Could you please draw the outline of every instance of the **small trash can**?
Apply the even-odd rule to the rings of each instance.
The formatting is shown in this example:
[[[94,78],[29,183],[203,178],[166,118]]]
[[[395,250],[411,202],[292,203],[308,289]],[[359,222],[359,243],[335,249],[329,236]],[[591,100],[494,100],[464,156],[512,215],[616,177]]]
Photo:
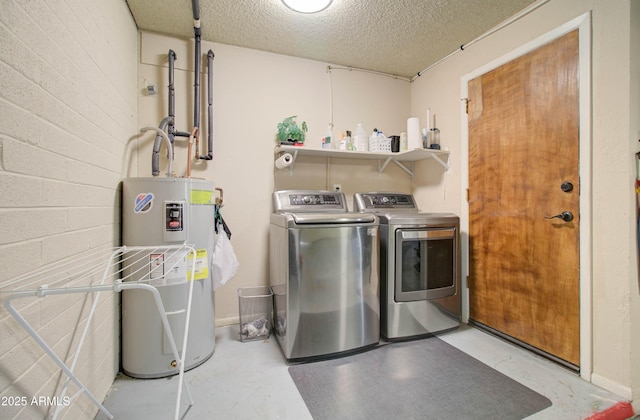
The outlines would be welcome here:
[[[271,289],[267,286],[259,286],[257,287],[247,287],[238,289],[240,328],[240,341],[243,342],[268,339],[272,328],[272,313],[273,295]]]

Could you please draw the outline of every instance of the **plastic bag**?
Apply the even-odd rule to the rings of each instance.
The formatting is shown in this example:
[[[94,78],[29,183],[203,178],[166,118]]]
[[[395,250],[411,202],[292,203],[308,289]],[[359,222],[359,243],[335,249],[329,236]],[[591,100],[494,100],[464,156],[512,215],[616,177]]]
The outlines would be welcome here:
[[[214,290],[220,287],[234,277],[238,269],[239,263],[235,254],[229,238],[226,233],[220,232],[217,237],[211,261],[213,288]]]

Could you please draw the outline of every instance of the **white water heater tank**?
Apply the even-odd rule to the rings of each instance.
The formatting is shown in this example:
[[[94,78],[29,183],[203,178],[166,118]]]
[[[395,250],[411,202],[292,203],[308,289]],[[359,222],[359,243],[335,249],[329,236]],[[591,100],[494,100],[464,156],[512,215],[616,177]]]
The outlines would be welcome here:
[[[123,181],[122,202],[122,224],[123,246],[154,246],[188,244],[193,246],[197,252],[195,280],[189,280],[183,277],[190,275],[191,262],[186,254],[179,258],[177,274],[165,276],[164,285],[157,285],[177,347],[181,351],[185,329],[186,305],[190,281],[194,281],[193,297],[185,361],[185,371],[203,363],[213,354],[215,346],[214,295],[210,266],[210,261],[215,241],[215,192],[213,183],[201,179],[165,177],[129,178]],[[124,290],[122,296],[122,369],[129,376],[140,378],[155,378],[173,375],[179,373],[174,356],[151,293],[141,290]],[[159,256],[151,255],[148,264],[157,263]]]

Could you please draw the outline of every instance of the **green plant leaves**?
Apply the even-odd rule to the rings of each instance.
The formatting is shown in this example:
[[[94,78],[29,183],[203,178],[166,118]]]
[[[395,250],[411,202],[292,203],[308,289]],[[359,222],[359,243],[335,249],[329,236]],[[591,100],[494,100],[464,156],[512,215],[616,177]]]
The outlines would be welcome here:
[[[284,142],[290,140],[296,141],[301,143],[304,142],[306,133],[308,129],[306,122],[302,122],[301,127],[297,125],[295,120],[298,116],[291,116],[286,118],[281,122],[277,124],[277,137],[280,142]]]

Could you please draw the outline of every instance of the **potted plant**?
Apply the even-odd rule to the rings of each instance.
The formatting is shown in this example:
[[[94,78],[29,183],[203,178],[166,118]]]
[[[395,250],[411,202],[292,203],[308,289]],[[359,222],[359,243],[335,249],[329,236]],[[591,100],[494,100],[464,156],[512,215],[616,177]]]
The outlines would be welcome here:
[[[297,116],[292,116],[285,119],[277,125],[277,137],[280,144],[302,146],[305,140],[305,136],[308,129],[306,122],[302,122],[301,126],[298,126],[296,120]]]

